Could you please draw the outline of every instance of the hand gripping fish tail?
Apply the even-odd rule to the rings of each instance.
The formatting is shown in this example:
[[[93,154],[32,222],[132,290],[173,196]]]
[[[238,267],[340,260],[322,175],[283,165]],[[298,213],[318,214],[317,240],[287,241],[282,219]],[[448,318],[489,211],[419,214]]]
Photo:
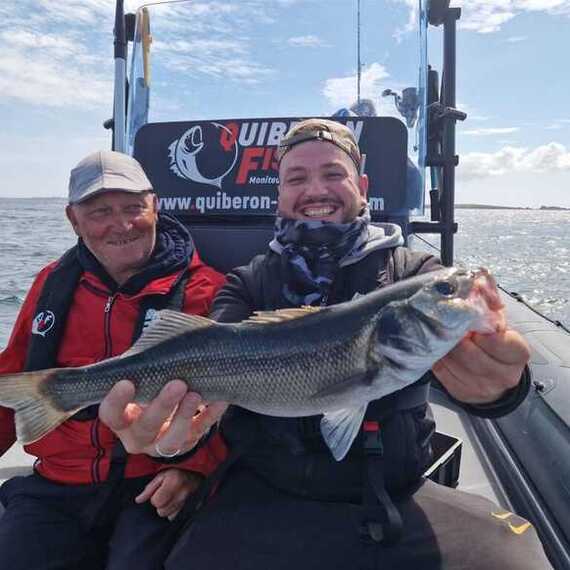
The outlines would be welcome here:
[[[15,413],[16,429],[18,440],[23,444],[33,443],[64,422],[78,411],[78,409],[65,411],[58,408],[53,398],[48,394],[46,389],[53,380],[62,369],[50,369],[0,376],[0,405],[14,409]]]

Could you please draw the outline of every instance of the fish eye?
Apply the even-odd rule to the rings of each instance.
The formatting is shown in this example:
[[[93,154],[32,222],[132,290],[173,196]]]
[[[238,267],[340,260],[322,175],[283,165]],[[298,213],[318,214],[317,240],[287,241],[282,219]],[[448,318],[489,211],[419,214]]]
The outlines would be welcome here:
[[[436,292],[444,296],[449,296],[453,295],[456,291],[456,286],[451,283],[447,281],[437,281],[434,285]]]

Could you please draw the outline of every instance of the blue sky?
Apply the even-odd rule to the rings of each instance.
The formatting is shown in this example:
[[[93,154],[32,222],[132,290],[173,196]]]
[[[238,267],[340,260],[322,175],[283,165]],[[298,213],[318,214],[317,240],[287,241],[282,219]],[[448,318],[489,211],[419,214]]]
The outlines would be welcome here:
[[[198,0],[188,3],[152,8],[153,54],[152,120],[210,119],[251,116],[327,115],[355,100],[356,90],[356,0]],[[458,38],[458,106],[469,114],[468,121],[459,125],[458,150],[461,156],[457,190],[457,201],[529,206],[556,205],[570,207],[570,113],[568,106],[570,78],[568,71],[570,0],[470,0],[451,3],[463,9]],[[114,0],[5,0],[0,6],[0,187],[1,196],[42,197],[65,195],[69,169],[89,151],[110,146],[109,135],[101,125],[112,113],[113,50],[112,39]],[[382,114],[396,114],[391,101],[378,97],[383,88],[398,90],[417,82],[417,12],[415,0],[362,0],[362,96],[374,98]],[[439,67],[440,30],[430,33],[430,56]],[[127,9],[135,10],[143,2],[126,0]]]

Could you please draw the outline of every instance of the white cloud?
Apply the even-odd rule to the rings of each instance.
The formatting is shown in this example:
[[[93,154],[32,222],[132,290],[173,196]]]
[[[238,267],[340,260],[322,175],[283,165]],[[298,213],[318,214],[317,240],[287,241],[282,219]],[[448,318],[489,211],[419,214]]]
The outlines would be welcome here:
[[[153,41],[153,51],[156,53],[161,52],[172,52],[186,55],[190,54],[198,58],[212,56],[219,56],[230,53],[243,55],[248,52],[243,43],[238,40],[228,39],[209,39],[199,39],[193,40],[179,39],[167,42],[157,41]]]
[[[324,47],[332,47],[323,40],[317,36],[313,35],[306,35],[304,36],[298,36],[289,38],[287,41],[288,44],[293,47],[305,47],[309,48]]]
[[[113,90],[112,33],[115,0],[23,0],[17,4],[0,3],[0,44],[4,47],[0,52],[0,102],[16,100],[26,104],[56,107],[91,107],[111,104]],[[168,37],[172,40],[168,45],[155,42],[153,52],[169,50],[174,56],[168,64],[170,69],[222,78],[249,84],[262,81],[273,74],[272,69],[256,62],[251,53],[250,41],[235,32],[270,20],[260,0],[245,0],[239,4],[223,1],[198,1],[192,2],[153,6],[153,31],[158,38],[162,29],[168,28]],[[144,3],[140,0],[126,0],[125,11],[134,11]]]
[[[0,33],[0,41],[6,45],[16,49],[46,49],[51,51],[54,56],[65,57],[72,55],[77,55],[78,51],[82,51],[82,46],[78,45],[73,39],[61,35],[49,34],[42,34],[31,31],[21,29],[19,30],[7,30]]]
[[[458,172],[458,178],[465,181],[500,176],[511,173],[524,172],[531,172],[538,173],[543,172],[570,171],[570,150],[560,143],[553,142],[531,149],[509,146],[504,147],[495,153],[468,153],[461,157]]]
[[[0,92],[3,98],[15,100],[34,105],[41,105],[53,107],[90,107],[111,104],[113,90],[112,81],[100,75],[86,75],[85,70],[79,67],[67,66],[60,61],[49,58],[49,49],[44,56],[31,59],[22,51],[7,49],[0,53]]]
[[[162,58],[164,66],[177,74],[182,73],[193,76],[204,75],[220,79],[224,78],[230,80],[250,84],[259,83],[274,74],[273,69],[256,62],[250,57],[247,44],[238,40],[226,39],[198,39],[192,41],[182,40],[175,40],[171,42],[154,42],[153,45],[157,56],[161,51],[167,55]]]
[[[23,1],[12,5],[4,3],[0,12],[0,42],[4,48],[0,52],[0,102],[17,101],[30,105],[52,107],[92,108],[110,104],[112,100],[112,28],[113,0],[67,0],[55,3],[47,0]],[[93,35],[94,26],[104,31]],[[101,48],[102,44],[108,47],[107,53]]]
[[[418,28],[419,18],[419,9],[417,0],[395,0],[407,5],[409,8],[409,14],[407,23],[402,27],[395,30],[393,37],[399,42],[401,41],[404,35],[410,33]]]
[[[518,127],[508,127],[504,128],[484,128],[464,130],[461,131],[461,134],[469,136],[491,136],[507,134],[511,134],[519,131],[521,129]]]
[[[460,27],[480,33],[491,33],[498,32],[504,24],[521,14],[533,12],[543,12],[553,15],[570,14],[570,0],[457,0],[452,4],[462,7],[462,17],[459,23]]]
[[[527,40],[528,38],[528,36],[511,36],[505,40],[505,42],[510,43],[519,43]]]
[[[357,74],[339,78],[333,78],[326,80],[323,90],[323,93],[331,105],[336,108],[345,106],[349,106],[354,103],[357,97]],[[382,81],[391,76],[384,66],[375,62],[363,70],[361,76],[361,97],[372,99],[376,103],[382,89]]]
[[[452,5],[462,8],[462,15],[459,21],[459,27],[481,33],[492,33],[500,31],[503,25],[522,13],[543,12],[553,15],[570,15],[570,0],[453,0]],[[396,31],[395,36],[398,40],[403,34],[415,29],[417,20],[417,0],[394,0],[409,7],[410,13],[407,25],[403,28]],[[519,36],[505,41],[523,41],[526,37]]]

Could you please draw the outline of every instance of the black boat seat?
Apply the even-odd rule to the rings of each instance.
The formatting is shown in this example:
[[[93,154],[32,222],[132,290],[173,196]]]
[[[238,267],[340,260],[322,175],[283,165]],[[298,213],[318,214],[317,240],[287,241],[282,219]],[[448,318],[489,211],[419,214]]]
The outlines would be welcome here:
[[[269,119],[233,119],[206,121],[193,121],[145,124],[137,133],[134,146],[134,155],[142,165],[158,194],[161,210],[176,215],[191,229],[202,258],[209,264],[224,272],[248,262],[255,254],[263,252],[271,236],[277,201],[278,174],[274,154],[278,140],[297,118],[273,118]],[[338,119],[353,129],[364,156],[364,171],[370,178],[369,202],[373,221],[389,221],[401,224],[405,232],[409,215],[411,197],[406,195],[408,169],[407,146],[407,129],[399,119],[388,117],[351,117]]]

